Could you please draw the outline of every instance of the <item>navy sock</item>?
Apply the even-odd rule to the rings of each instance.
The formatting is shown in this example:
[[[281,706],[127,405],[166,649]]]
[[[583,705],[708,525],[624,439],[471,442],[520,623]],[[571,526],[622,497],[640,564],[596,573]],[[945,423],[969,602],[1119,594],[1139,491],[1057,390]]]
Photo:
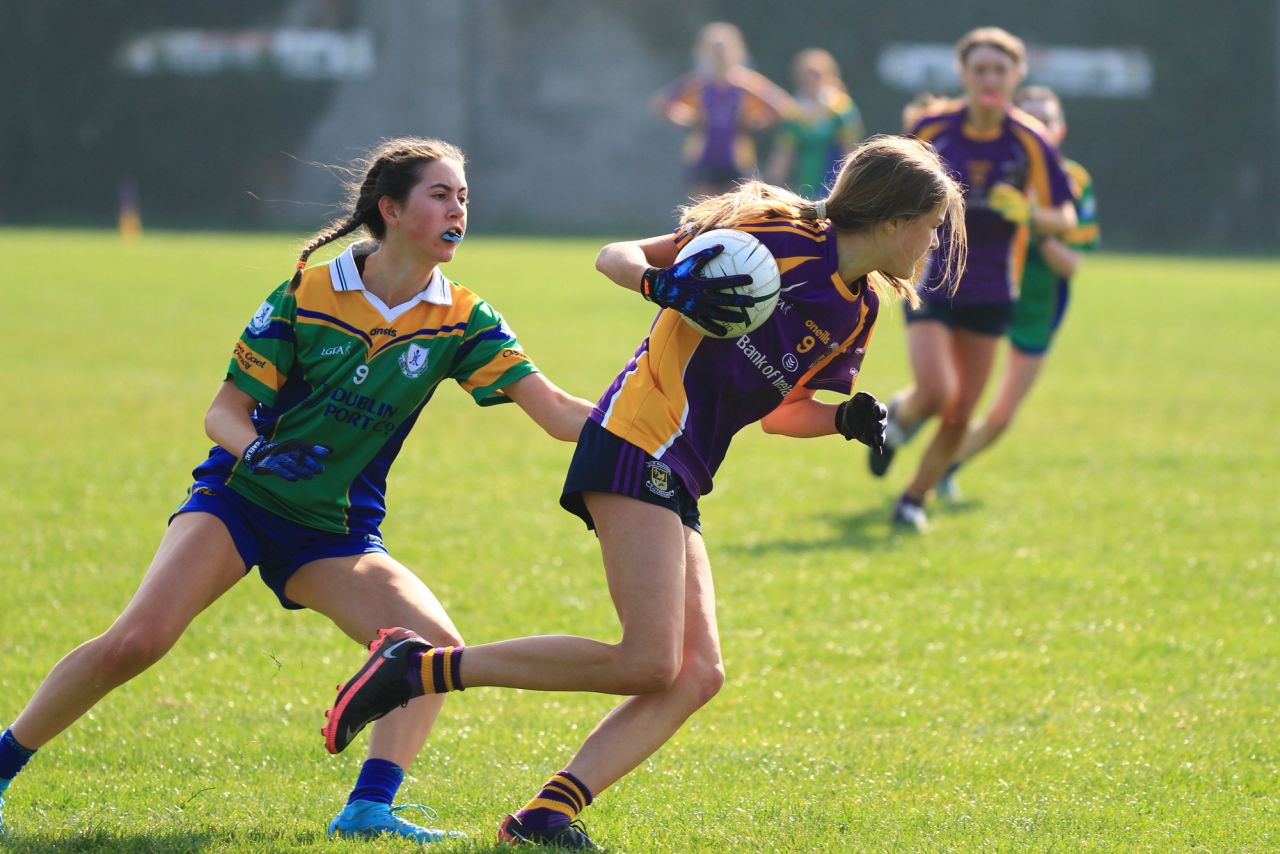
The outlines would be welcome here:
[[[14,738],[11,729],[6,729],[0,737],[0,778],[11,779],[22,769],[36,750],[24,747]]]
[[[391,804],[405,776],[404,771],[395,763],[381,759],[367,759],[363,765],[353,790],[348,800],[348,804],[358,800],[364,800]]]

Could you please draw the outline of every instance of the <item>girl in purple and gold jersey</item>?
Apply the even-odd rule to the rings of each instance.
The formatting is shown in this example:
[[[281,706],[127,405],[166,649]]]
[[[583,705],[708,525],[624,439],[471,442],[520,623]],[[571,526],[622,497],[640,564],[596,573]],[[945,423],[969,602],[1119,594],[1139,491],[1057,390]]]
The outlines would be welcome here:
[[[957,277],[963,268],[964,228],[962,193],[929,146],[904,137],[878,137],[853,150],[826,199],[815,202],[757,182],[688,207],[674,239],[669,235],[607,245],[599,254],[596,267],[611,280],[663,306],[644,341],[597,403],[579,439],[560,502],[598,533],[606,576],[623,632],[618,644],[567,636],[530,637],[446,651],[419,640],[415,651],[375,648],[365,665],[340,691],[329,721],[345,734],[417,694],[490,686],[630,695],[601,721],[568,764],[522,809],[502,821],[499,840],[595,848],[573,819],[594,797],[642,762],[671,737],[689,716],[714,696],[724,682],[710,563],[700,530],[698,499],[707,492],[736,432],[756,421],[767,431],[801,438],[838,434],[873,446],[882,439],[885,409],[864,391],[837,405],[816,401],[819,389],[851,395],[882,299],[914,299],[913,284],[944,223],[952,232],[947,265]],[[719,227],[733,227],[757,237],[775,257],[781,274],[781,301],[763,326],[738,338],[712,339],[688,325],[672,305],[697,318],[722,312],[722,279],[700,279],[696,270],[716,247],[677,262],[677,252],[694,235]]]
[[[104,633],[78,646],[55,665],[0,742],[0,797],[33,753],[70,726],[109,693],[162,658],[193,621],[257,565],[262,579],[286,608],[315,610],[360,643],[367,643],[391,622],[407,625],[443,644],[462,644],[456,628],[429,587],[389,553],[379,533],[386,508],[386,474],[439,384],[452,378],[481,405],[514,401],[547,433],[566,442],[577,438],[591,405],[564,393],[538,372],[499,313],[476,294],[448,280],[438,268],[453,259],[467,230],[468,191],[462,151],[439,140],[403,138],[385,141],[369,158],[363,179],[352,190],[351,212],[306,243],[293,278],[277,287],[255,313],[237,342],[223,380],[205,416],[205,431],[216,444],[198,468],[186,499],[175,512],[149,569],[125,610]],[[415,825],[391,805],[408,767],[420,752],[440,711],[440,698],[430,698],[387,716],[371,733],[369,753],[346,804],[328,826],[330,836],[372,837],[390,834],[424,843],[459,834]],[[313,250],[360,229],[374,239],[354,244],[331,262],[305,267]]]
[[[870,451],[869,462],[873,475],[884,476],[895,451],[925,419],[938,414],[941,422],[910,482],[894,505],[893,522],[923,530],[927,524],[923,503],[949,467],[964,440],[969,420],[990,374],[999,341],[1010,325],[1031,229],[1042,235],[1059,235],[1076,225],[1071,185],[1060,158],[1038,122],[1012,106],[1012,97],[1025,73],[1025,48],[1020,40],[1000,28],[988,27],[969,32],[956,46],[966,97],[916,114],[911,133],[932,145],[965,187],[969,264],[954,293],[943,288],[940,269],[930,268],[921,287],[921,305],[908,310],[908,348],[916,383],[892,398],[885,448]]]
[[[780,118],[794,112],[794,103],[786,91],[746,66],[747,52],[741,32],[735,25],[723,22],[706,24],[701,32],[695,50],[696,70],[659,93],[655,101],[659,113],[670,122],[690,130],[683,150],[691,196],[699,196],[727,192],[738,182],[751,177],[758,166],[753,134],[776,124]]]

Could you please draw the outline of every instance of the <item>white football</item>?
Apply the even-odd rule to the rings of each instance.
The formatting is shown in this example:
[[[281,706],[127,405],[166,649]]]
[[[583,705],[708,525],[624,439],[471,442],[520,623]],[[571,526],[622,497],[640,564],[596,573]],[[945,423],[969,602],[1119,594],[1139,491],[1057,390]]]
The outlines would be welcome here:
[[[678,254],[677,261],[713,246],[720,245],[724,247],[722,252],[709,260],[698,273],[702,278],[711,278],[735,275],[749,275],[752,280],[750,284],[732,288],[729,292],[751,295],[757,298],[756,304],[742,309],[731,307],[731,311],[743,313],[740,321],[721,321],[728,330],[722,335],[714,334],[689,317],[682,317],[686,322],[707,336],[719,338],[737,338],[756,329],[766,321],[777,305],[781,286],[779,269],[773,256],[757,238],[743,231],[722,228],[708,231],[693,238]]]

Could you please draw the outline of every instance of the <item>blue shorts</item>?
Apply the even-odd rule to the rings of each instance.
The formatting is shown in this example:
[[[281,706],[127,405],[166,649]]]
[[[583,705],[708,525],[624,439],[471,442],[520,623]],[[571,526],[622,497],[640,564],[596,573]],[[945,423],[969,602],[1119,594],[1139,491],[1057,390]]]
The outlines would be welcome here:
[[[700,533],[700,514],[696,499],[689,493],[680,476],[665,463],[649,455],[642,449],[620,438],[592,420],[587,420],[579,437],[560,500],[561,507],[582,518],[590,531],[596,529],[583,497],[584,492],[615,493],[666,508],[677,514],[685,526]]]
[[[994,337],[1002,337],[1009,328],[1013,314],[1013,303],[957,305],[946,299],[926,299],[916,308],[906,307],[906,323],[929,320],[940,322],[951,330],[962,330]]]
[[[255,565],[259,567],[262,580],[275,594],[284,608],[297,610],[305,607],[286,598],[284,591],[287,581],[303,565],[316,560],[375,552],[388,553],[378,534],[335,533],[304,526],[273,513],[250,501],[224,484],[214,481],[197,481],[190,489],[187,498],[168,521],[185,512],[205,512],[217,517],[225,525],[248,572]]]

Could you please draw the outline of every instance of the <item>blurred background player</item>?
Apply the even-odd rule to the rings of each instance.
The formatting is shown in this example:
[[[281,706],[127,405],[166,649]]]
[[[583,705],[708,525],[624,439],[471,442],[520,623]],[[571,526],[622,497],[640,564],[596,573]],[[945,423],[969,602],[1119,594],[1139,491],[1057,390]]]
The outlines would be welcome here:
[[[1013,95],[1025,74],[1025,49],[1021,40],[1001,29],[989,27],[972,30],[957,43],[957,58],[966,96],[958,101],[940,101],[934,110],[919,115],[910,132],[933,145],[966,190],[966,219],[970,260],[954,294],[941,289],[937,265],[930,268],[921,287],[921,305],[907,310],[907,343],[915,384],[892,397],[885,448],[871,451],[868,462],[874,475],[884,476],[896,450],[929,416],[940,415],[940,424],[919,462],[918,470],[894,504],[893,523],[923,530],[927,525],[924,502],[959,453],[972,414],[991,371],[998,343],[1009,327],[1031,229],[1042,235],[1060,235],[1077,224],[1069,181],[1057,153],[1038,122],[1012,106]]]
[[[703,27],[694,48],[695,70],[669,86],[656,97],[656,109],[670,122],[689,131],[683,150],[690,196],[712,195],[730,191],[739,182],[755,176],[758,166],[754,134],[774,126],[780,118],[794,113],[794,103],[786,92],[759,73],[746,66],[748,55],[744,39],[737,26],[725,22],[713,22]]]
[[[0,737],[0,795],[34,751],[62,732],[112,690],[159,661],[197,616],[256,566],[285,609],[314,609],[362,644],[376,638],[381,625],[407,625],[439,645],[461,645],[461,638],[439,601],[418,577],[388,554],[381,538],[387,471],[439,382],[452,377],[482,405],[513,400],[552,437],[575,440],[591,405],[562,391],[539,374],[500,315],[473,293],[445,279],[438,266],[453,259],[466,232],[468,193],[461,150],[440,141],[409,138],[388,141],[374,152],[354,195],[351,213],[307,242],[292,280],[278,287],[257,310],[235,347],[225,379],[205,416],[206,432],[217,444],[194,472],[195,482],[177,511],[136,594],[107,632],[78,646],[55,665],[8,731]],[[346,805],[329,826],[330,835],[396,835],[428,843],[453,834],[408,823],[391,804],[407,768],[421,749],[441,708],[440,697],[431,697],[390,714],[371,731],[369,754]],[[329,263],[303,270],[312,251],[363,227],[374,240],[354,244]]]
[[[913,286],[944,222],[952,229],[946,266],[958,274],[964,263],[963,201],[960,189],[928,146],[904,137],[879,137],[861,145],[847,158],[828,198],[815,202],[757,181],[685,208],[678,233],[612,244],[600,250],[596,267],[613,281],[662,306],[648,336],[598,402],[578,442],[560,502],[598,534],[608,585],[623,631],[619,643],[564,636],[530,637],[446,651],[419,640],[416,652],[374,649],[363,669],[340,690],[329,725],[346,734],[420,693],[486,686],[631,695],[600,722],[570,762],[522,809],[503,820],[498,839],[594,849],[575,817],[600,793],[659,749],[723,685],[723,674],[710,563],[700,527],[699,498],[706,493],[735,433],[758,420],[767,432],[802,438],[839,434],[872,447],[881,441],[886,409],[865,391],[834,405],[813,398],[819,389],[851,395],[882,298],[914,298]],[[703,321],[725,319],[728,279],[702,279],[697,272],[716,246],[677,262],[677,253],[693,236],[718,227],[735,227],[758,238],[779,263],[783,296],[768,320],[747,336],[711,339],[687,324],[677,310]]]
[[[810,48],[798,52],[792,63],[795,112],[783,119],[775,139],[775,147],[767,172],[770,182],[789,187],[807,198],[823,198],[838,172],[842,160],[865,135],[860,112],[847,90],[834,57],[826,50]]]
[[[937,487],[938,496],[953,499],[960,497],[954,471],[996,441],[1010,423],[1036,381],[1068,303],[1070,278],[1076,273],[1084,252],[1097,248],[1100,238],[1093,184],[1089,173],[1077,162],[1064,157],[1063,164],[1070,178],[1078,225],[1057,237],[1033,232],[1009,334],[1009,357],[996,400],[980,422],[970,427],[958,457]],[[1017,93],[1017,107],[1042,122],[1049,139],[1059,147],[1066,134],[1065,118],[1059,97],[1046,86],[1028,86]]]

